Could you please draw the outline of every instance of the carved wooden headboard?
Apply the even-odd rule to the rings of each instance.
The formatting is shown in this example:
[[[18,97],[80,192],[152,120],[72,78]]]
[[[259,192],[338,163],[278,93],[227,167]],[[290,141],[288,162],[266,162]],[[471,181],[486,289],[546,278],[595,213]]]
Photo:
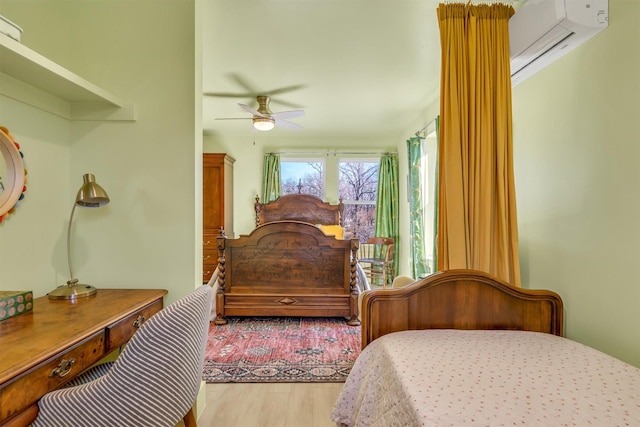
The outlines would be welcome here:
[[[432,329],[489,329],[522,330],[548,333],[563,336],[563,302],[559,295],[549,290],[537,290],[518,288],[509,285],[482,272],[471,270],[449,270],[439,272],[401,288],[389,290],[385,289],[364,292],[362,298],[362,347],[379,337],[388,333],[405,330]]]
[[[290,194],[279,197],[276,201],[268,203],[260,203],[260,197],[256,196],[254,205],[255,211],[255,219],[256,227],[267,222],[282,221],[297,221],[304,222],[316,225],[320,224],[325,225],[338,225],[343,226],[343,217],[344,205],[341,198],[338,205],[332,205],[315,196],[307,194]]]

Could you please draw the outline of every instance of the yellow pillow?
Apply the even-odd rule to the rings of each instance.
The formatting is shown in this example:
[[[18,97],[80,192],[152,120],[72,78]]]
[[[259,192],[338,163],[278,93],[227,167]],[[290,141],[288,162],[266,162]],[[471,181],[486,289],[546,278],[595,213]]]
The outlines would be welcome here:
[[[335,235],[336,239],[343,239],[344,235],[344,228],[338,225],[324,225],[320,224],[319,227],[326,235]]]

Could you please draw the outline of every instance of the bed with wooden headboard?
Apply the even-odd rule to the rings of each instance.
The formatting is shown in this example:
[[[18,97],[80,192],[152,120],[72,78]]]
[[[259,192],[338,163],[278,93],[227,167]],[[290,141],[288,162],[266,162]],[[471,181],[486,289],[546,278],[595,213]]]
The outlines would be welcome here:
[[[367,291],[362,294],[362,351],[351,370],[332,413],[332,420],[339,426],[385,427],[391,425],[467,426],[510,425],[554,426],[559,425],[640,425],[640,369],[580,343],[563,337],[563,302],[559,295],[551,291],[516,288],[481,272],[469,270],[451,270],[436,273],[402,288]]]
[[[314,196],[301,194],[283,196],[271,203],[262,204],[257,196],[255,201],[256,227],[250,234],[228,239],[223,232],[217,239],[217,247],[219,254],[215,323],[224,324],[228,316],[296,316],[307,317],[346,317],[349,325],[359,325],[358,314],[358,291],[356,279],[358,240],[338,238],[341,233],[343,204],[331,205]]]
[[[545,290],[533,290],[514,287],[481,272],[469,270],[450,270],[443,272],[439,272],[401,288],[377,292],[369,291],[362,295],[361,317],[363,321],[362,344],[363,348],[380,336],[397,331],[419,329],[494,329],[534,331],[562,335],[563,327],[563,304],[561,299],[556,293]]]

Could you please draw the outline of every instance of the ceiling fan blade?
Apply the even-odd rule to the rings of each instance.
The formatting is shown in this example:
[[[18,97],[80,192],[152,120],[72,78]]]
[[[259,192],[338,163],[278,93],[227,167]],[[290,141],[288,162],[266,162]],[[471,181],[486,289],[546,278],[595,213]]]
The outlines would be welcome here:
[[[230,73],[226,76],[233,82],[234,82],[245,91],[240,93],[236,92],[205,92],[204,95],[207,96],[219,97],[228,98],[255,98],[259,94],[257,89],[245,78],[237,74],[233,73]]]
[[[203,93],[203,96],[211,97],[228,98],[235,98],[254,99],[258,96],[264,93],[269,93],[265,91],[265,92],[238,93],[226,92],[207,92]],[[288,101],[278,98],[272,98],[270,102],[289,108],[294,108],[298,109],[304,107],[302,105]]]
[[[304,116],[305,114],[304,110],[292,110],[288,111],[278,112],[272,114],[271,117],[277,120],[280,119],[287,119],[299,117]]]
[[[273,101],[281,105],[292,108],[301,108],[302,106],[272,97],[282,94],[306,88],[307,84],[299,84],[276,88],[272,90],[262,90],[266,88],[260,89],[252,82],[247,78],[237,73],[229,73],[225,76],[232,82],[243,90],[239,92],[205,92],[204,95],[207,96],[227,98],[255,98],[260,95],[271,96]]]
[[[270,96],[281,94],[298,90],[303,89],[308,85],[304,84],[300,84],[287,86],[273,89],[274,90],[258,90],[257,86],[250,81],[245,77],[237,73],[229,73],[227,76],[230,80],[234,82],[246,91],[245,94],[254,97],[260,94]]]
[[[306,106],[304,105],[284,100],[280,98],[276,97],[277,98],[272,98],[271,101],[273,104],[277,104],[287,108],[298,109],[304,108]]]
[[[251,94],[253,97],[253,94],[257,94],[258,91],[256,87],[244,77],[237,73],[228,73],[227,75],[230,80],[233,81],[246,91],[247,94]]]
[[[216,118],[213,120],[249,120],[252,118],[250,117],[245,117],[241,118]]]
[[[291,122],[284,120],[280,120],[276,119],[275,122],[275,126],[280,127],[286,128],[294,130],[300,130],[304,127],[296,123]]]
[[[239,105],[244,109],[249,112],[253,115],[261,117],[266,117],[266,116],[251,107],[248,106],[244,104],[239,103],[238,105]]]
[[[268,91],[265,91],[267,95],[271,96],[298,90],[303,89],[307,86],[303,84],[299,84],[297,85],[293,85],[280,88]]]
[[[220,92],[206,92],[202,94],[205,96],[218,97],[229,98],[251,98],[252,96],[245,93],[240,93]]]

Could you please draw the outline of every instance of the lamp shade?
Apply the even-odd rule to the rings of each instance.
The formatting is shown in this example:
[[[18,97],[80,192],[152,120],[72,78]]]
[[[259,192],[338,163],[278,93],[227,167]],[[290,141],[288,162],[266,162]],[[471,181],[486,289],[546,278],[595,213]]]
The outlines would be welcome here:
[[[275,125],[275,121],[273,118],[269,117],[254,117],[253,120],[253,125],[256,130],[263,131],[268,131],[273,129]]]
[[[101,207],[107,205],[110,201],[110,200],[106,192],[100,185],[95,182],[95,176],[92,174],[83,174],[83,183],[76,196],[76,204],[83,207]]]

